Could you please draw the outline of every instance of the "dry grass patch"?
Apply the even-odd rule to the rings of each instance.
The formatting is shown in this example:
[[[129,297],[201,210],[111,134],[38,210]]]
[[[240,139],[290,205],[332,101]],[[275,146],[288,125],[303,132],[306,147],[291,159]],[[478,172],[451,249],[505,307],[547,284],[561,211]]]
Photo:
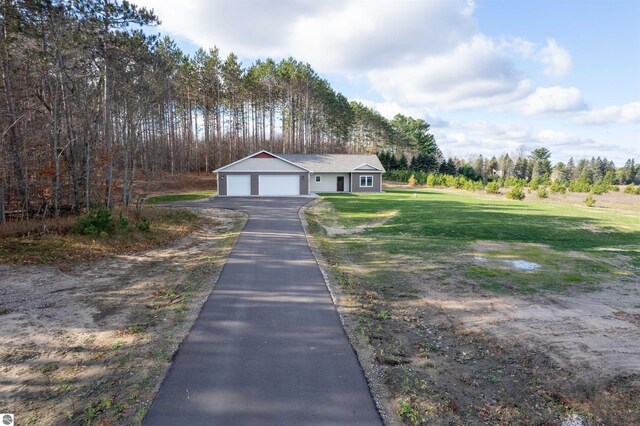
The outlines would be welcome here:
[[[38,264],[55,263],[66,264],[100,259],[112,255],[133,253],[163,246],[184,236],[206,224],[215,224],[215,219],[205,218],[185,209],[173,209],[145,207],[140,214],[128,213],[124,214],[130,224],[125,232],[119,231],[105,237],[84,235],[74,230],[78,217],[67,217],[56,220],[41,222],[36,225],[21,225],[9,222],[0,227],[0,234],[9,235],[0,239],[0,261],[7,263]],[[138,230],[135,226],[142,216],[150,221],[150,228],[147,232]],[[33,227],[42,231],[46,224],[48,232],[34,232]],[[117,222],[118,216],[117,210],[113,215]]]

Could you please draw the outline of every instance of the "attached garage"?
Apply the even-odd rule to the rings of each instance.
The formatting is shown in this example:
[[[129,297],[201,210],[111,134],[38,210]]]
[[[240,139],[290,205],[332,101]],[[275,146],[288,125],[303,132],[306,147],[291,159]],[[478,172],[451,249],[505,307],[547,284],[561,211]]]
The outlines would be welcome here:
[[[297,196],[309,194],[309,170],[280,157],[262,150],[256,154],[249,156],[216,170],[218,174],[218,194],[224,196]]]
[[[258,195],[265,196],[300,196],[300,177],[297,175],[286,175],[271,174],[267,175],[258,175]]]
[[[218,175],[218,195],[224,196],[305,196],[311,193],[332,192],[382,192],[382,175],[385,171],[377,156],[373,154],[280,154],[276,155],[266,151],[261,151],[215,170]]]

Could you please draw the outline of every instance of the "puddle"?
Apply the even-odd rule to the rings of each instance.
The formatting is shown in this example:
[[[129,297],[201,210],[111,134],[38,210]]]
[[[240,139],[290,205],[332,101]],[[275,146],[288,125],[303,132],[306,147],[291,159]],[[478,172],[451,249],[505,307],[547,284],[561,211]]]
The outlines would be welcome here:
[[[537,263],[518,259],[514,260],[509,259],[505,260],[496,260],[496,261],[505,263],[514,268],[526,271],[535,271],[541,266]],[[476,262],[483,263],[488,263],[489,259],[479,256],[474,256],[473,258]]]
[[[533,271],[539,268],[540,265],[534,262],[531,262],[523,260],[503,260],[503,261],[511,266],[515,267],[515,268],[527,271]]]

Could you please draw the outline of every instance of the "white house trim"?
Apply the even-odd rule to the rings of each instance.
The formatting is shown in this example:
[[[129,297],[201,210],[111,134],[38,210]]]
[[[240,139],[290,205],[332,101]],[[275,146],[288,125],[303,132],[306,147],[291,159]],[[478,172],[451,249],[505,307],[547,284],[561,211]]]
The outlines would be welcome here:
[[[356,171],[368,171],[366,172],[373,171],[377,171],[382,172],[382,170],[368,163],[363,163],[353,169],[351,170]],[[372,169],[360,169],[364,166],[367,166],[371,168]]]
[[[232,163],[226,165],[213,171],[212,173],[223,171],[228,168],[243,161],[264,153],[289,164],[302,170],[309,172],[311,172],[310,170],[274,154],[263,149],[262,151],[255,153],[249,155]],[[249,170],[234,170],[234,172],[245,172],[243,171],[250,172],[248,171],[255,172],[273,172],[271,171]]]

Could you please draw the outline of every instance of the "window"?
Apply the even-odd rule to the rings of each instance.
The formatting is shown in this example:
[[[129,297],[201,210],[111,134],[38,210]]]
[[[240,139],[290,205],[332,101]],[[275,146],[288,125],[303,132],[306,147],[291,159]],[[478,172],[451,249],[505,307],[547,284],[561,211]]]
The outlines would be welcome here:
[[[317,183],[321,182],[321,176],[317,175],[316,177],[315,175],[315,182]]]
[[[360,176],[360,187],[373,187],[373,176]]]

